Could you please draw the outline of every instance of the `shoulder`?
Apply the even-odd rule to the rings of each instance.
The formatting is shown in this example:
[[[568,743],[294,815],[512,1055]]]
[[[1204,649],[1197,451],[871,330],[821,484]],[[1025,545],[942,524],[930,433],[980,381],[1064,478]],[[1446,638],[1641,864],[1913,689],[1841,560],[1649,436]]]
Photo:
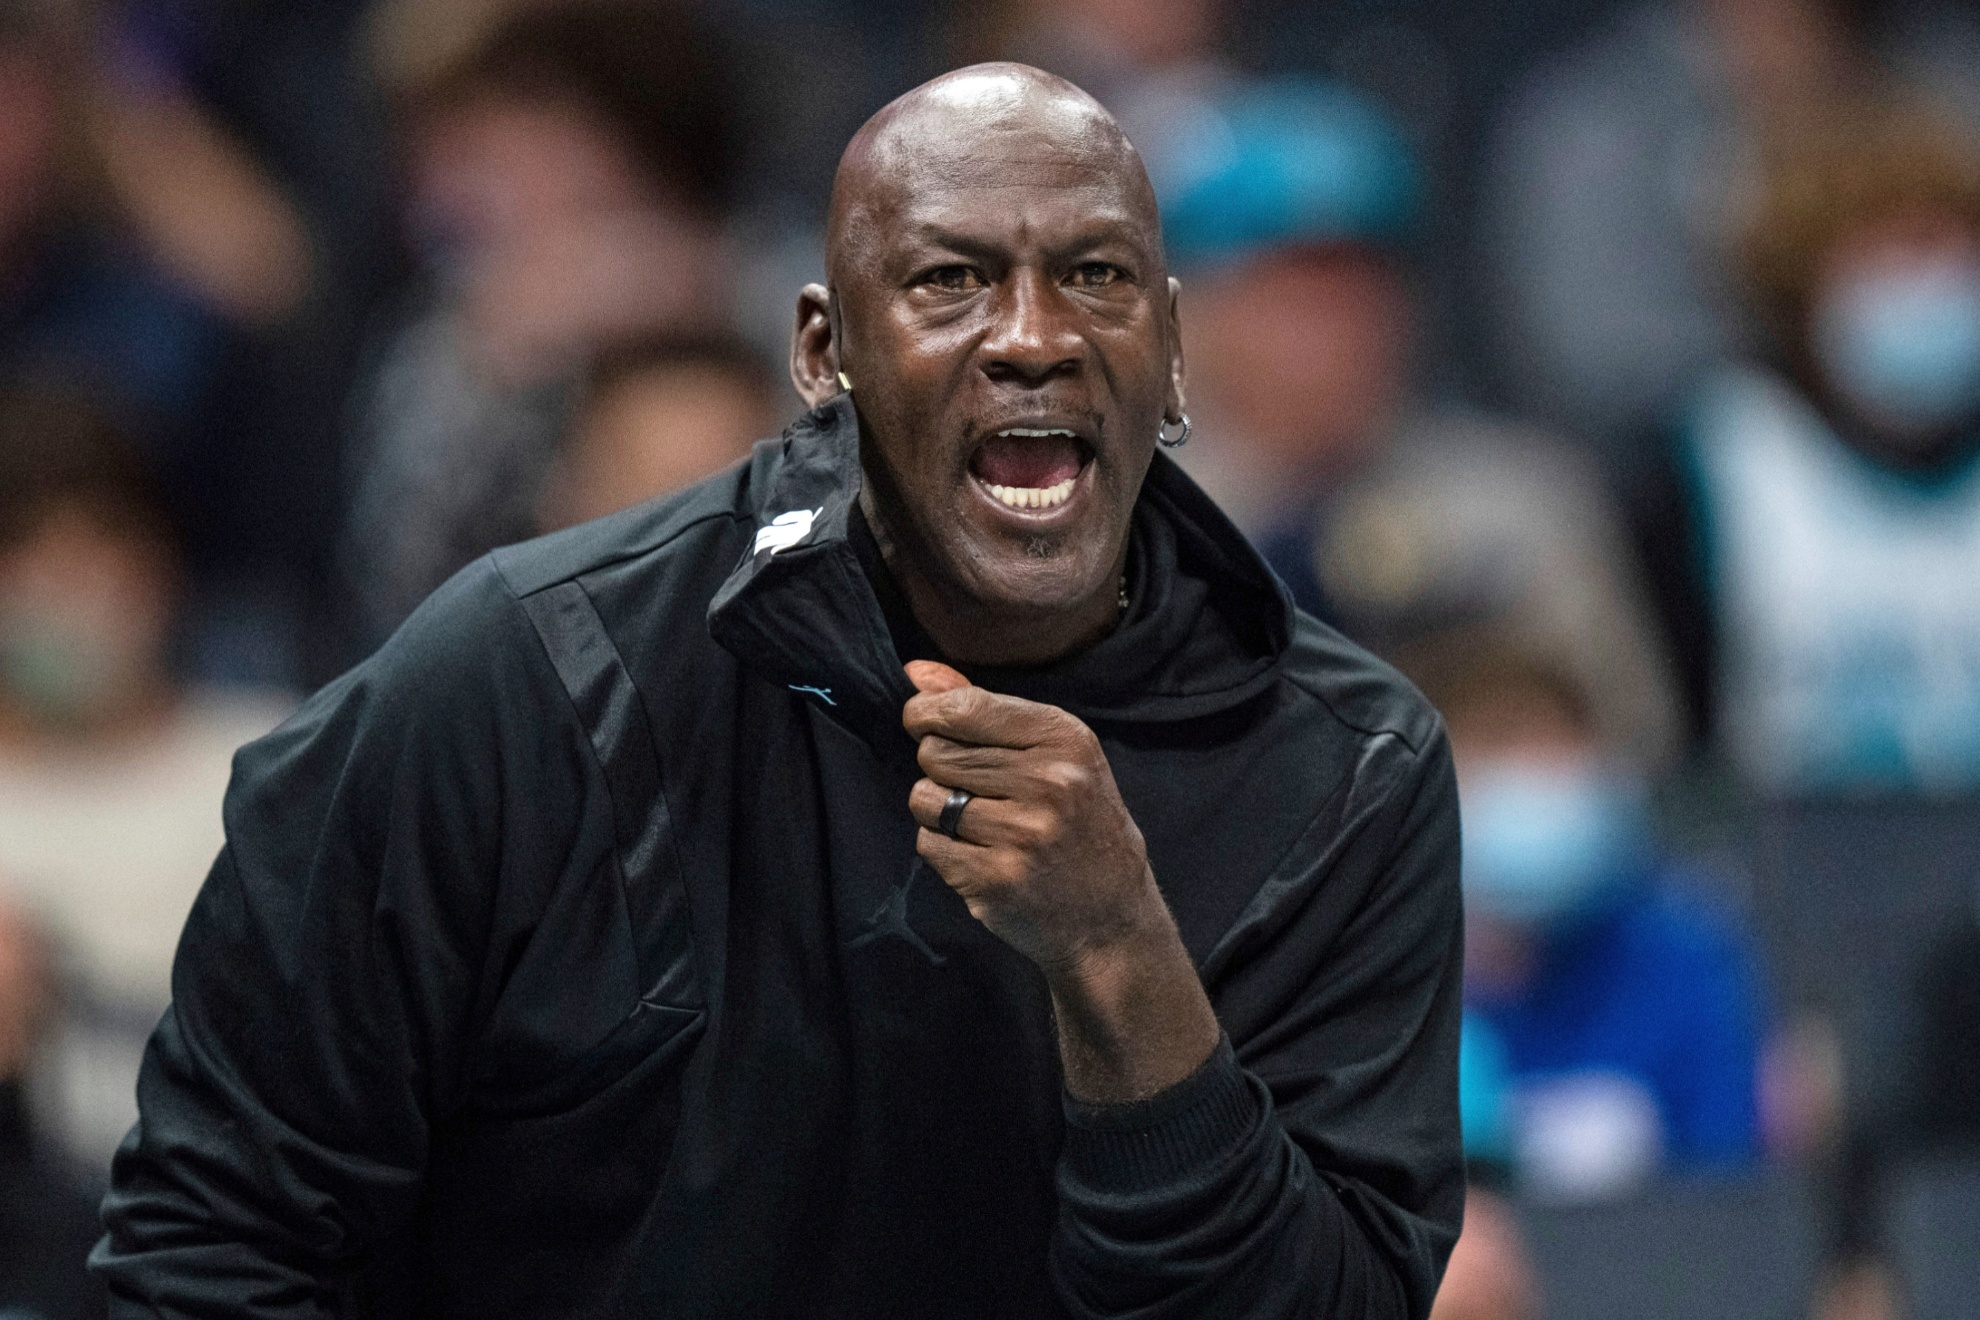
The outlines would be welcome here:
[[[1309,788],[1332,849],[1350,835],[1361,835],[1392,858],[1412,859],[1398,867],[1386,861],[1375,870],[1412,876],[1409,887],[1447,894],[1455,909],[1459,799],[1444,722],[1429,702],[1400,672],[1304,612],[1295,615],[1292,640],[1282,663],[1283,684],[1295,709],[1303,706],[1297,735],[1312,753],[1303,758],[1311,773]]]
[[[747,543],[751,518],[745,504],[750,468],[746,464],[676,494],[577,527],[496,550],[458,572],[422,604],[373,656],[307,703],[292,725],[325,708],[350,706],[353,698],[394,718],[424,722],[436,716],[483,723],[528,708],[534,699],[565,700],[529,606],[530,598],[563,584],[632,579],[653,589],[641,592],[643,628],[699,630],[710,593],[680,589],[679,570],[685,563],[701,579],[717,581],[733,567]]]
[[[1295,611],[1290,643],[1281,664],[1285,682],[1316,704],[1316,714],[1363,740],[1392,742],[1412,759],[1443,750],[1443,721],[1425,697],[1400,672],[1304,611]]]
[[[524,597],[557,584],[642,561],[673,559],[720,552],[733,540],[737,559],[754,521],[748,501],[753,478],[764,457],[759,456],[685,490],[579,526],[495,551],[490,558],[495,569],[513,596]],[[725,571],[735,566],[730,562],[722,564]]]
[[[429,597],[372,655],[304,700],[285,722],[243,749],[236,767],[235,792],[263,784],[282,785],[297,780],[346,781],[355,788],[401,774],[409,766],[438,757],[460,762],[491,762],[488,753],[526,727],[540,731],[547,721],[528,715],[546,711],[548,669],[516,598],[487,556],[460,570]]]
[[[610,574],[661,573],[683,560],[705,563],[721,574],[732,568],[748,536],[749,514],[741,504],[748,468],[737,468],[678,493],[569,529],[499,549],[460,570],[421,604],[376,653],[304,706],[305,713],[324,699],[356,688],[376,694],[417,693],[433,699],[451,693],[466,700],[502,695],[501,689],[544,673],[542,648],[526,604],[529,598],[557,586]],[[674,614],[699,618],[707,599],[682,599],[679,592],[661,591],[648,601],[668,623]]]

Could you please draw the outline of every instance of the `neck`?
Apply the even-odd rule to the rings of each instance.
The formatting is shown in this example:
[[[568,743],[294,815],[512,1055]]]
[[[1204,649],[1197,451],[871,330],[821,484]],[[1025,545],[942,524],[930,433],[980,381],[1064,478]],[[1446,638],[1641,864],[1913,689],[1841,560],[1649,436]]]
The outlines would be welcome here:
[[[1048,664],[1098,642],[1111,633],[1121,619],[1120,586],[1125,557],[1090,593],[1069,607],[1009,606],[983,602],[967,594],[947,575],[928,569],[925,556],[914,553],[906,539],[893,534],[887,520],[879,513],[869,487],[861,492],[860,507],[889,574],[893,577],[915,620],[945,658],[962,665],[1024,667]]]

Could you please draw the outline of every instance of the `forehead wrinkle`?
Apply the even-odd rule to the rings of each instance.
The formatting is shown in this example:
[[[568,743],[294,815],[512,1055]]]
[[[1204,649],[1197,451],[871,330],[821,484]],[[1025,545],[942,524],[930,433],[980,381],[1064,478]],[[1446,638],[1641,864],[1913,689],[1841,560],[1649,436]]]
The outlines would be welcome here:
[[[963,70],[923,85],[882,109],[860,129],[846,149],[835,182],[827,234],[828,277],[836,284],[843,274],[869,268],[903,213],[916,208],[930,192],[1003,190],[1043,185],[1083,191],[1114,190],[1126,221],[1160,247],[1154,196],[1137,152],[1104,108],[1069,82],[1021,65],[992,65]]]

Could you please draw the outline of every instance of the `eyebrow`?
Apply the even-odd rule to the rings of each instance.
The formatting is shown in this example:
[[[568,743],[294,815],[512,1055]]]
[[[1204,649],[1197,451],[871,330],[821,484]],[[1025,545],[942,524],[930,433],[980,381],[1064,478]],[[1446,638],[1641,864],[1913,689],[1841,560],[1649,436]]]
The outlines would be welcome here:
[[[1000,242],[962,232],[932,221],[911,227],[910,232],[911,242],[943,249],[972,260],[998,260],[1008,255]],[[1118,217],[1104,224],[1093,224],[1063,242],[1051,245],[1046,250],[1048,256],[1061,258],[1109,246],[1126,246],[1145,256],[1150,249],[1132,235],[1135,227],[1126,217]]]

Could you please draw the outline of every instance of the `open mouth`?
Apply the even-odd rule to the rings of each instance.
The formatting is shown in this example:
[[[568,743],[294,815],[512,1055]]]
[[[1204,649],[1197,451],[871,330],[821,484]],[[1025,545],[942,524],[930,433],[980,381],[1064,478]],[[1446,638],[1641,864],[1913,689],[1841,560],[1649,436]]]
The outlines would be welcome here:
[[[1070,429],[1051,427],[1011,427],[998,431],[983,442],[971,457],[970,472],[993,498],[1013,510],[1047,510],[1061,506],[1072,497],[1082,471],[1091,460],[1092,452],[1088,444]]]

